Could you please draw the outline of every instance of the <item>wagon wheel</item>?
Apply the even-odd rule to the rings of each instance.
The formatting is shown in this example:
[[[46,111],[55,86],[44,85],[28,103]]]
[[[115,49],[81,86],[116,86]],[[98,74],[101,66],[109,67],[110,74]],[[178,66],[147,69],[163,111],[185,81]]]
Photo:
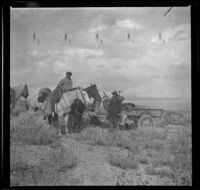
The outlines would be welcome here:
[[[139,128],[140,127],[152,127],[154,125],[154,121],[152,117],[147,115],[144,115],[140,117],[137,124]]]
[[[135,121],[134,122],[133,124],[127,125],[126,123],[125,127],[128,129],[133,129],[137,127],[139,118],[136,116],[134,118],[133,116],[131,120]]]

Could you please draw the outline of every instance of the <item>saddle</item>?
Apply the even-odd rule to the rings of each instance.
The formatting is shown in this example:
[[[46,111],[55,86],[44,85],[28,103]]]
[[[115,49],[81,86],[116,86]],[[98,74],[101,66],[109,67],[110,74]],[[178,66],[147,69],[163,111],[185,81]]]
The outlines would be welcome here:
[[[51,98],[52,102],[56,104],[59,103],[59,102],[63,95],[63,91],[62,90],[58,85],[53,91],[51,95]]]

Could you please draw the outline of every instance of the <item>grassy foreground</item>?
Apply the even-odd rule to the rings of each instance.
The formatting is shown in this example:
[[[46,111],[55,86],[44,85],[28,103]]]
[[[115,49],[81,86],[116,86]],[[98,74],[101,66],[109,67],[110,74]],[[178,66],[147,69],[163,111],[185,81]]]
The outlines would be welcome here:
[[[73,147],[65,147],[60,144],[56,134],[56,128],[48,128],[47,130],[47,125],[45,121],[35,113],[31,111],[28,112],[24,112],[18,115],[18,117],[12,117],[10,123],[10,138],[11,142],[10,153],[10,165],[11,185],[18,186],[18,185],[22,186],[26,185],[31,186],[43,185],[48,186],[62,185],[63,183],[61,176],[63,171],[66,171],[76,166],[77,164],[77,158],[74,152]],[[31,155],[34,156],[34,154],[39,151],[43,157],[35,164],[31,164]],[[24,155],[23,152],[27,146],[30,151],[30,155]],[[20,153],[20,147],[23,150]]]
[[[147,175],[156,175],[160,177],[167,177],[172,181],[172,185],[192,185],[192,163],[191,154],[192,156],[191,147],[191,133],[190,129],[185,128],[181,129],[178,133],[172,134],[169,133],[169,129],[165,129],[155,128],[131,130],[127,135],[127,131],[117,131],[112,134],[105,129],[91,127],[86,129],[76,136],[76,139],[84,143],[94,145],[100,145],[108,147],[117,147],[121,149],[111,149],[108,155],[108,162],[112,165],[118,167],[122,169],[137,169],[140,163],[148,166],[145,170]]]
[[[191,150],[192,146],[191,141],[191,127],[183,127],[174,132],[170,129],[166,127],[154,127],[146,129],[137,129],[126,131],[115,131],[113,134],[106,129],[104,129],[90,125],[81,132],[70,138],[74,138],[78,142],[83,144],[104,147],[109,149],[106,162],[112,166],[120,169],[124,171],[132,170],[134,171],[138,170],[141,166],[145,166],[145,175],[156,176],[159,178],[167,178],[171,180],[171,183],[166,185],[192,185],[192,167]],[[62,185],[66,185],[66,180],[62,177],[69,171],[79,165],[77,154],[73,146],[63,146],[57,137],[55,128],[46,128],[46,122],[36,113],[30,111],[21,113],[16,117],[12,115],[10,122],[10,134],[11,146],[10,153],[11,157],[10,166],[11,185],[19,186],[28,185],[45,185],[49,186]],[[41,155],[41,159],[38,161],[32,159],[36,153]],[[24,150],[30,151],[30,155],[24,155]]]

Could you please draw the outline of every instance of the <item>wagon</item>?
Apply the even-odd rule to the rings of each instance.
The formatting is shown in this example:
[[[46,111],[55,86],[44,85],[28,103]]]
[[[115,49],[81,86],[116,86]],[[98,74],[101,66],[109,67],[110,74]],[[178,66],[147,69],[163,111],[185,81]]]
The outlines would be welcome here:
[[[125,128],[144,127],[151,127],[155,125],[156,120],[157,120],[161,119],[164,113],[164,110],[162,109],[158,109],[150,108],[146,106],[143,106],[135,105],[131,103],[125,103],[124,105],[123,103],[122,113],[121,111],[120,125],[125,127]],[[96,115],[94,112],[89,112],[88,114],[90,118],[94,117],[99,119],[102,122],[106,123],[107,121],[106,117],[106,113],[100,113]]]
[[[129,103],[122,103],[122,108],[120,121],[120,125],[126,127],[124,128],[143,127],[150,127],[155,125],[156,120],[158,120],[162,118],[164,114],[164,110],[163,109],[159,109],[151,108],[147,106],[144,106],[136,105],[132,103],[128,102]],[[88,113],[89,118],[95,118],[99,120],[104,123],[108,122],[106,118],[108,107],[108,106],[110,99],[104,91],[103,104],[104,110],[105,111],[97,114],[94,112],[91,111],[91,109]],[[119,96],[121,91],[118,91],[118,94]]]
[[[127,127],[151,127],[155,125],[156,120],[158,120],[162,118],[164,111],[163,109],[158,109],[150,108],[146,106],[144,106],[134,105],[133,107],[129,106],[131,108],[127,109],[128,106],[126,106],[126,109],[123,109],[122,113],[122,117],[121,124],[122,124]]]

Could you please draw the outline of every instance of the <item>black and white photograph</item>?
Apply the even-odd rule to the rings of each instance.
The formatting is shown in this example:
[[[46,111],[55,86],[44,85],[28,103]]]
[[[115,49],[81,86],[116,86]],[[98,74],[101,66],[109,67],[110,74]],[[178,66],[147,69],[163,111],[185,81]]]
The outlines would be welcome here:
[[[10,170],[10,186],[192,186],[192,151],[191,70],[191,6],[161,6],[157,7],[38,7],[27,8],[10,7]]]

